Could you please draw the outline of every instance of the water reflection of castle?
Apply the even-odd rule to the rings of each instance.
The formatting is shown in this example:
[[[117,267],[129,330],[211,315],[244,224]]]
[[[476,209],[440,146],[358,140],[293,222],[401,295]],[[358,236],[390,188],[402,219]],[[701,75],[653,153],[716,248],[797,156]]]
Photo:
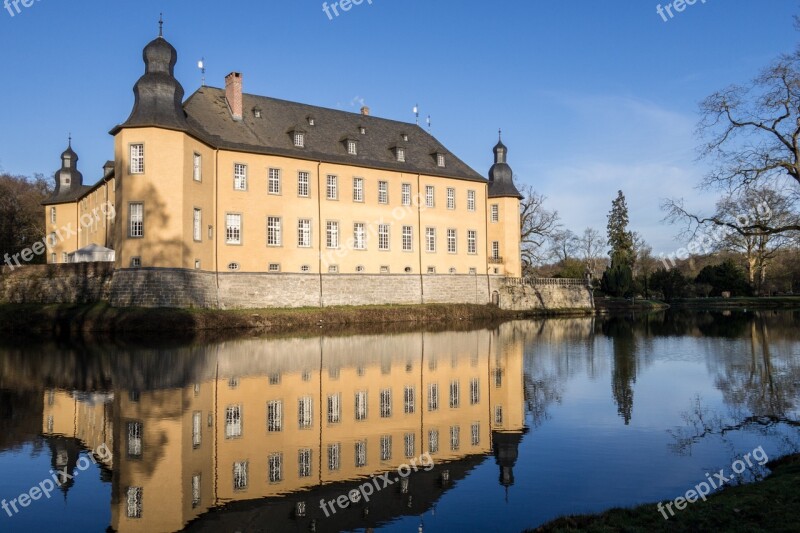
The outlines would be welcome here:
[[[113,452],[112,522],[111,527],[118,531],[176,531],[191,521],[190,529],[243,530],[244,524],[269,524],[268,530],[300,529],[322,531],[369,527],[403,515],[418,515],[427,511],[450,486],[493,453],[499,466],[501,485],[513,485],[513,468],[525,423],[523,375],[523,337],[513,334],[513,323],[494,330],[451,333],[418,333],[394,335],[227,342],[190,354],[199,361],[181,388],[115,389],[110,395],[80,395],[59,391],[45,391],[43,422],[45,435],[76,438],[90,450],[105,442]],[[392,470],[426,452],[432,455],[437,467],[379,492],[369,504],[361,503],[326,519],[319,507],[320,498],[331,499],[356,487],[358,478]],[[222,504],[226,508],[195,519]]]

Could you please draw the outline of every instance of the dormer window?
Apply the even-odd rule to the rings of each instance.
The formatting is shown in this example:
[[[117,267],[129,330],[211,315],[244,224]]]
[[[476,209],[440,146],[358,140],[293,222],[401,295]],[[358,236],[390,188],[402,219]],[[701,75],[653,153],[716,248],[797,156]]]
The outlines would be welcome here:
[[[400,135],[402,136],[401,137],[404,142],[408,142],[409,138],[408,134],[404,133]]]
[[[359,129],[361,135],[366,135],[366,128],[362,126]]]
[[[398,162],[405,162],[406,160],[406,152],[405,148],[398,147],[396,150],[396,158]]]
[[[346,141],[347,147],[347,151],[349,155],[357,155],[358,151],[357,146],[357,142],[354,140],[348,140]]]
[[[305,136],[303,132],[295,131],[293,136],[294,140],[294,146],[299,148],[303,148],[305,143]]]
[[[258,119],[262,118],[262,109],[258,107],[254,107],[253,110],[254,117]]]
[[[308,125],[311,126],[315,126],[315,118],[311,116],[308,116],[307,119]]]
[[[443,168],[446,166],[446,162],[445,155],[441,153],[437,153],[436,156],[437,166],[441,168]]]

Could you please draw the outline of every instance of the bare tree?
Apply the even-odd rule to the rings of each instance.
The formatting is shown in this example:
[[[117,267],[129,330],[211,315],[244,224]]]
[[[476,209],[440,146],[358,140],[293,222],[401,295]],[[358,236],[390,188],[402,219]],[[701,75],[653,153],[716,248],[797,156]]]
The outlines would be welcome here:
[[[759,237],[800,231],[800,216],[797,212],[800,196],[800,47],[794,53],[783,55],[747,86],[732,86],[713,94],[701,103],[702,118],[697,132],[704,141],[700,156],[713,161],[714,167],[701,184],[701,188],[722,190],[730,197],[748,196],[750,192],[768,188],[785,197],[789,205],[794,206],[792,216],[777,220],[752,220],[744,224],[714,216],[706,217],[686,211],[682,200],[669,200],[663,203],[670,220],[686,219],[700,226],[708,224],[730,228],[743,237]]]
[[[521,211],[521,238],[522,258],[525,270],[529,272],[534,266],[541,264],[545,260],[547,251],[546,246],[552,236],[560,227],[558,212],[546,209],[545,205],[546,197],[537,193],[531,185],[524,185],[521,189],[521,193],[524,197],[521,201],[520,207]]]
[[[599,231],[592,228],[586,228],[583,233],[578,239],[578,247],[581,259],[593,278],[597,278],[605,263],[604,254],[605,239]]]
[[[550,240],[550,245],[549,249],[552,259],[558,262],[564,263],[572,259],[578,253],[580,246],[579,239],[570,229],[558,229],[552,233]]]

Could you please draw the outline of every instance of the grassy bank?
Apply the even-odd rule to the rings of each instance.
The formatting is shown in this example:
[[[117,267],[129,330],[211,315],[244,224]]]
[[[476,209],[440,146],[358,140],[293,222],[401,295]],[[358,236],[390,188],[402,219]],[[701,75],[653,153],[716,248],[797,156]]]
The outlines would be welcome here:
[[[782,297],[750,297],[724,298],[702,298],[680,299],[670,302],[671,306],[677,308],[703,308],[726,309],[749,308],[800,308],[800,296],[784,296]]]
[[[494,322],[518,318],[559,315],[589,315],[592,310],[554,310],[547,312],[509,312],[487,305],[422,305],[243,310],[174,309],[114,308],[102,303],[87,305],[59,305],[13,304],[0,305],[0,332],[16,335],[46,335],[61,336],[91,333],[188,332],[233,330],[251,330],[277,332],[336,330],[356,326],[378,326],[390,324],[402,324],[419,327],[435,324],[451,326],[471,322]]]
[[[637,310],[646,311],[662,310],[671,307],[663,302],[655,300],[637,299],[635,301],[623,298],[615,298],[595,297],[595,304],[598,312],[611,312]]]
[[[655,504],[650,504],[631,509],[614,509],[599,515],[564,517],[532,531],[541,532],[568,532],[572,531],[605,532],[619,531],[632,532],[686,532],[709,531],[744,532],[769,531],[800,531],[800,516],[797,511],[800,507],[800,455],[793,455],[769,464],[772,474],[761,482],[729,488],[708,498],[707,502],[700,501],[688,505],[686,509],[667,520],[659,513]]]

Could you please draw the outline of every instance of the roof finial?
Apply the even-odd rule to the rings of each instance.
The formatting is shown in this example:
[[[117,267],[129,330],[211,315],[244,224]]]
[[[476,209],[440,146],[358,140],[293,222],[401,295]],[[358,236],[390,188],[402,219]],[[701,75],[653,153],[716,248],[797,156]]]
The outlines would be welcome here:
[[[502,141],[502,129],[499,129],[499,141],[503,142]]]
[[[68,135],[68,147],[71,148],[71,131]]]
[[[163,13],[160,13],[159,24],[159,37],[162,37],[163,39],[163,22],[164,24],[163,17]]]

